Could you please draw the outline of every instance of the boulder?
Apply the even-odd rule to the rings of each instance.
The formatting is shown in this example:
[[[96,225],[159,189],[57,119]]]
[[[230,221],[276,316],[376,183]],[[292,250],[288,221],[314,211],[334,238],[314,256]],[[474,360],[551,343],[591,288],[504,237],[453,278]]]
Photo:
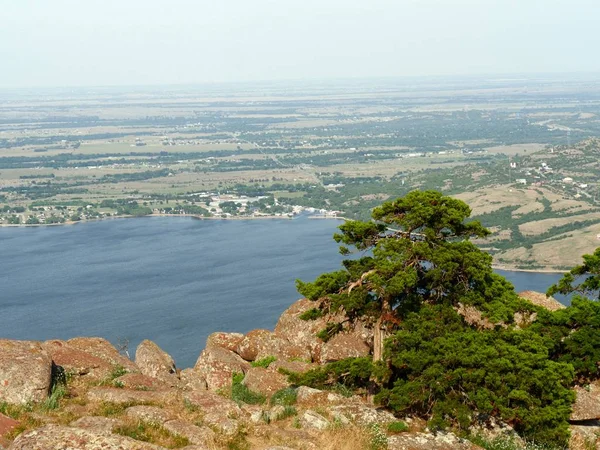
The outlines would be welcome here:
[[[304,429],[324,430],[327,429],[331,424],[325,417],[311,410],[307,410],[301,415],[300,419],[300,423]]]
[[[583,421],[600,419],[600,381],[596,381],[586,386],[575,386],[576,399],[572,407],[572,413],[570,419],[573,421]]]
[[[137,441],[128,437],[104,433],[91,430],[55,425],[46,425],[46,426],[29,431],[22,434],[17,437],[8,450],[55,450],[59,449],[78,450],[116,449],[121,450],[166,450],[162,447],[144,442]]]
[[[168,421],[173,419],[172,415],[167,411],[161,408],[152,406],[138,405],[140,406],[133,406],[126,409],[125,414],[129,417],[139,420],[147,422],[152,423],[162,424]]]
[[[90,389],[87,393],[87,398],[91,401],[115,403],[115,404],[144,403],[168,403],[173,401],[177,397],[173,391],[142,391],[116,388],[98,387]]]
[[[305,362],[301,361],[296,361],[276,360],[269,365],[268,370],[271,371],[278,372],[282,369],[287,371],[301,373],[305,373],[309,371],[318,367],[318,364]]]
[[[180,420],[171,420],[164,423],[163,427],[172,433],[187,438],[191,444],[204,446],[208,446],[215,440],[215,433],[209,428],[205,426],[200,427]]]
[[[48,397],[51,381],[52,369],[52,361],[49,355],[41,346],[39,342],[31,341],[21,341],[0,339],[0,401],[15,404],[24,404],[30,402],[42,402]]]
[[[184,400],[197,407],[205,414],[205,418],[210,414],[212,417],[235,418],[242,416],[242,411],[235,402],[217,394],[207,391],[196,391],[184,393]]]
[[[157,379],[138,373],[128,373],[113,380],[116,383],[121,385],[125,388],[135,390],[144,390],[148,391],[165,390],[169,388],[169,385]]]
[[[215,391],[232,385],[232,375],[235,373],[245,373],[250,369],[250,364],[235,353],[220,347],[208,347],[202,351],[198,359],[194,368],[206,381],[208,389]]]
[[[230,351],[236,351],[238,345],[244,337],[244,334],[239,333],[216,332],[209,335],[207,339],[206,347],[220,347]]]
[[[253,361],[267,357],[273,356],[279,359],[288,360],[297,359],[311,361],[311,355],[309,349],[305,347],[298,346],[268,330],[258,329],[250,332],[239,342],[236,351],[242,358],[248,361]]]
[[[417,432],[415,433],[404,433],[388,437],[388,450],[479,450],[483,450],[482,448],[464,439],[462,439],[451,433],[427,433]]]
[[[138,371],[136,365],[128,358],[120,354],[118,350],[110,344],[110,342],[103,338],[95,337],[79,337],[77,338],[69,339],[67,342],[68,345],[97,357],[109,363],[113,366],[121,366],[130,372],[134,372]]]
[[[180,379],[178,386],[180,389],[189,391],[200,390],[207,390],[207,383],[205,378],[198,369],[188,368],[181,371],[179,375]]]
[[[332,404],[349,403],[357,402],[355,398],[347,398],[335,393],[316,389],[305,386],[300,386],[297,390],[297,404],[307,406]]]
[[[156,344],[149,340],[144,340],[137,347],[135,358],[135,363],[141,372],[146,376],[158,379],[173,386],[177,384],[178,379],[177,374],[177,370],[173,358],[165,352]]]
[[[320,339],[316,337],[316,334],[325,328],[328,323],[333,322],[341,322],[345,320],[344,315],[340,313],[328,314],[314,320],[302,320],[300,317],[303,313],[311,309],[318,307],[319,303],[305,299],[301,299],[290,306],[280,317],[275,328],[274,334],[287,340],[294,346],[309,350],[313,362],[322,362],[321,354],[323,343]],[[346,331],[346,334],[354,336],[363,341],[369,349],[373,347],[373,330],[363,322],[358,321],[350,329]]]
[[[366,426],[377,424],[384,426],[389,423],[397,420],[394,415],[387,411],[369,406],[363,403],[355,402],[357,403],[347,403],[328,407],[328,410],[332,417],[344,423],[348,420],[359,425]]]
[[[600,421],[590,421],[580,425],[571,425],[570,427],[571,435],[568,449],[595,450],[600,450]]]
[[[66,341],[56,340],[50,340],[43,343],[42,346],[50,355],[54,363],[58,366],[64,367],[65,372],[81,376],[85,375],[90,378],[98,380],[104,379],[110,376],[113,370],[114,365],[105,360],[70,345]]]
[[[4,437],[7,435],[15,428],[19,425],[19,422],[15,420],[0,413],[0,446],[8,444]]]
[[[112,434],[113,429],[124,424],[122,421],[118,419],[100,416],[85,416],[87,417],[82,417],[69,424],[69,426],[91,430],[96,432]]]
[[[344,332],[336,335],[327,342],[322,345],[321,351],[320,362],[325,363],[338,361],[342,359],[353,357],[362,357],[370,355],[370,348],[366,343],[358,334]]]
[[[272,396],[276,392],[288,386],[287,377],[277,372],[271,371],[261,367],[252,367],[247,371],[242,383],[248,387],[251,391],[258,392],[268,397]]]
[[[562,304],[557,300],[553,297],[534,291],[527,290],[519,293],[518,292],[518,296],[527,300],[534,304],[545,308],[551,311],[555,311],[557,310],[566,308],[566,306]]]

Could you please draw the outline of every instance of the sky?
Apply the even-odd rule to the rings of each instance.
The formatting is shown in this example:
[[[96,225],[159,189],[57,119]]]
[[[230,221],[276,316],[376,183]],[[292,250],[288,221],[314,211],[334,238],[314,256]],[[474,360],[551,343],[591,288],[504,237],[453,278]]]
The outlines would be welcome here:
[[[596,0],[0,0],[0,88],[138,85],[146,85],[283,80],[314,80],[344,78],[584,72],[600,72],[600,2]]]

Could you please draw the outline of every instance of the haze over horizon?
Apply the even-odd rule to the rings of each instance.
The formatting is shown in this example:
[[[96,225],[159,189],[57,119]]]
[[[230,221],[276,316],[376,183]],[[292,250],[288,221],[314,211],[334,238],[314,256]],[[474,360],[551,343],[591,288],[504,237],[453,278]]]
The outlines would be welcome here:
[[[591,0],[520,0],[414,0],[399,2],[388,0],[290,0],[283,2],[268,0],[214,2],[183,0],[129,0],[125,4],[116,0],[79,2],[71,0],[5,2],[0,20],[0,56],[4,64],[0,76],[0,88],[187,84],[349,78],[599,72],[600,62],[590,50],[600,45],[600,34],[596,31],[600,15],[600,5]]]

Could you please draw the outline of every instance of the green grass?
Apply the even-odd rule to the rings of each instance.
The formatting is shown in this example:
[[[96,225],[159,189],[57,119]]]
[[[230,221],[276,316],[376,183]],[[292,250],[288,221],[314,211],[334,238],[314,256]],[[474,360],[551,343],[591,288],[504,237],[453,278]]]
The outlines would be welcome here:
[[[387,429],[388,432],[393,433],[399,433],[404,432],[408,430],[408,426],[405,422],[401,421],[396,421],[388,424]]]
[[[532,442],[525,442],[524,445],[513,438],[509,436],[502,436],[491,439],[487,439],[481,436],[470,436],[468,439],[486,450],[563,450],[565,447],[543,445]]]
[[[41,410],[46,411],[54,410],[59,408],[61,399],[67,395],[67,389],[65,385],[61,384],[55,384],[52,389],[51,393],[47,399],[41,404]]]
[[[280,390],[274,393],[270,400],[270,405],[275,405],[290,406],[295,404],[297,400],[297,389],[289,387]]]
[[[251,366],[254,367],[261,367],[266,369],[272,362],[276,361],[277,358],[274,356],[267,356],[267,357],[251,362]]]
[[[139,421],[136,423],[124,424],[119,426],[114,429],[114,433],[124,436],[126,436],[139,441],[158,444],[170,448],[180,448],[190,445],[188,438],[170,432],[158,424],[144,421]]]
[[[251,391],[248,387],[242,384],[242,380],[244,379],[244,375],[235,373],[232,378],[231,399],[237,403],[256,404],[264,404],[267,398],[262,394]]]

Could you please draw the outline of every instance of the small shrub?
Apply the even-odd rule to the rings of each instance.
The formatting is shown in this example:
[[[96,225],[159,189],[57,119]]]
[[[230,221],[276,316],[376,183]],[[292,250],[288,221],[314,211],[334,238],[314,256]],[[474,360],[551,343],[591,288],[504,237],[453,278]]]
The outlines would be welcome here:
[[[115,428],[113,433],[126,436],[139,441],[153,443],[171,448],[180,448],[191,444],[187,438],[180,435],[171,433],[159,424],[145,421],[136,421],[138,422],[126,423]]]
[[[57,409],[60,405],[60,400],[67,395],[67,390],[65,386],[61,384],[57,384],[53,386],[50,396],[42,403],[41,408],[44,411],[48,411]]]
[[[254,367],[261,367],[266,369],[272,362],[276,361],[277,358],[273,356],[267,356],[267,357],[251,362],[251,366]]]
[[[191,413],[195,413],[201,410],[200,409],[198,406],[197,406],[191,403],[188,399],[184,399],[183,403],[186,410]]]
[[[388,445],[387,437],[385,433],[381,428],[380,424],[374,423],[370,428],[370,446],[371,450],[382,450],[387,449]]]
[[[405,422],[401,421],[396,421],[388,424],[387,428],[388,432],[393,433],[400,433],[404,432],[408,430],[408,426]]]
[[[285,406],[283,411],[279,414],[276,416],[276,420],[282,420],[287,418],[295,416],[299,413],[298,412],[296,408],[292,406]]]
[[[317,308],[313,308],[306,311],[299,316],[300,319],[306,321],[315,320],[323,316],[324,315],[322,311],[323,310],[321,310]]]
[[[112,370],[111,375],[110,374],[111,380],[113,380],[128,373],[128,372],[123,366],[119,365],[115,365]]]
[[[274,393],[270,400],[271,405],[275,405],[290,406],[295,404],[297,400],[297,389],[289,387],[280,390]]]

